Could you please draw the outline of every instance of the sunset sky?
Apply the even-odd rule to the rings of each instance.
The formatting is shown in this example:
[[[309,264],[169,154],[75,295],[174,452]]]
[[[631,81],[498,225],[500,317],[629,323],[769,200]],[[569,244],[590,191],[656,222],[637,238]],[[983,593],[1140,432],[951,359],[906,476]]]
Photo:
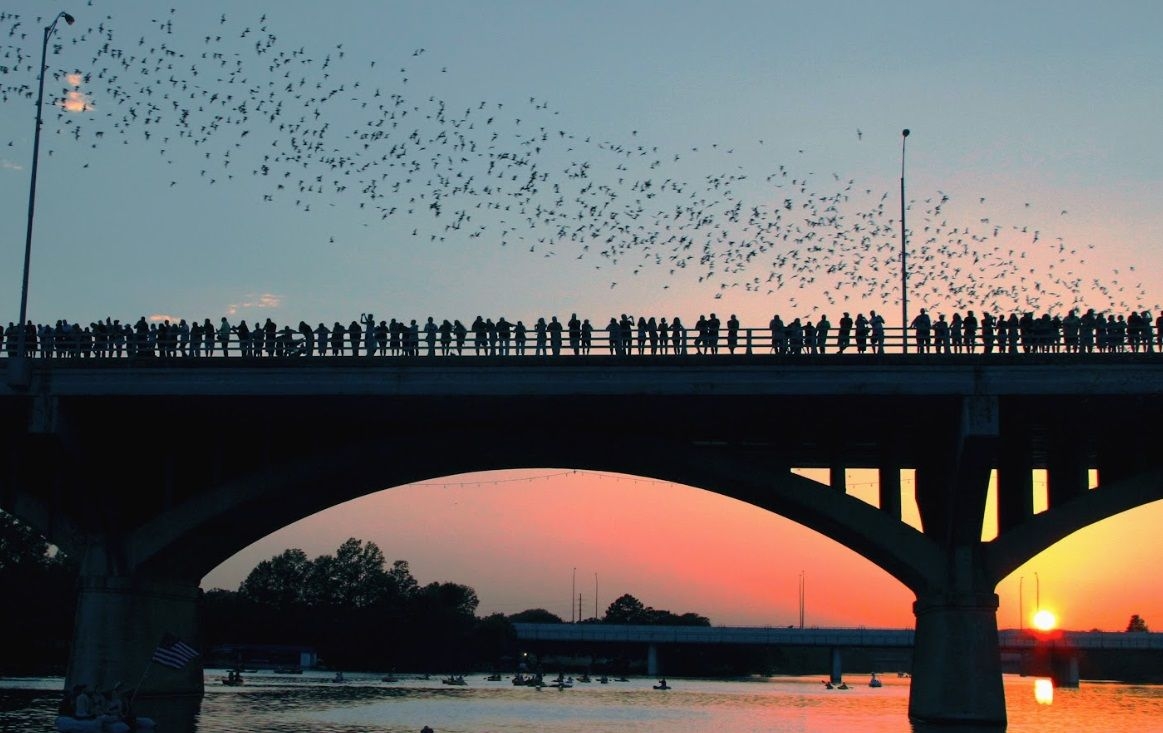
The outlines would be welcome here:
[[[166,4],[131,0],[78,0],[75,6],[12,0],[0,12],[0,269],[7,281],[8,321],[17,320],[42,30],[59,9],[76,16],[75,25],[58,24],[49,52],[28,313],[37,322],[151,318],[348,322],[368,311],[384,319],[586,317],[599,324],[622,312],[694,319],[708,311],[763,327],[774,313],[806,319],[878,309],[899,325],[899,225],[902,129],[910,129],[906,152],[911,309],[1057,312],[1080,305],[1106,312],[1160,311],[1163,295],[1159,68],[1163,6],[1153,2],[805,3],[779,2],[315,2]],[[707,492],[640,478],[550,468],[432,479],[390,489],[303,520],[255,544],[205,577],[203,586],[234,588],[255,564],[290,547],[330,554],[349,536],[376,542],[390,559],[408,559],[418,580],[463,582],[478,590],[482,613],[544,607],[567,619],[580,592],[584,617],[626,592],[657,608],[708,615],[717,624],[785,625],[797,622],[801,572],[810,625],[911,626],[911,594],[888,575],[843,548],[787,520]],[[1163,601],[1151,574],[1163,509],[1153,504],[1080,532],[1022,567],[1000,585],[999,626],[1017,627],[1039,599],[1069,628],[1122,630],[1132,613],[1163,626]],[[852,475],[852,493],[874,498],[872,478]]]

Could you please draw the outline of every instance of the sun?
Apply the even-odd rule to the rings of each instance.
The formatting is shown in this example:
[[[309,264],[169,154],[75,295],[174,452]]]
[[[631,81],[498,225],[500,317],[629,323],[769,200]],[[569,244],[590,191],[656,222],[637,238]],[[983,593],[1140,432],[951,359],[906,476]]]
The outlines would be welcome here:
[[[1046,610],[1040,610],[1033,616],[1033,624],[1036,629],[1043,631],[1049,631],[1054,629],[1057,625],[1057,618],[1053,612]]]

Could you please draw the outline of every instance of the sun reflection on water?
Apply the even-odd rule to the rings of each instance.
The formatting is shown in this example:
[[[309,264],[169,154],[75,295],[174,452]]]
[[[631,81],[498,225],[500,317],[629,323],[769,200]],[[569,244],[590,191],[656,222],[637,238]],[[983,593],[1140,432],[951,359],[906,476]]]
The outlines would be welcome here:
[[[1034,685],[1034,690],[1035,700],[1040,704],[1045,705],[1049,705],[1053,703],[1054,693],[1054,689],[1052,680],[1047,678],[1040,678],[1035,680]]]

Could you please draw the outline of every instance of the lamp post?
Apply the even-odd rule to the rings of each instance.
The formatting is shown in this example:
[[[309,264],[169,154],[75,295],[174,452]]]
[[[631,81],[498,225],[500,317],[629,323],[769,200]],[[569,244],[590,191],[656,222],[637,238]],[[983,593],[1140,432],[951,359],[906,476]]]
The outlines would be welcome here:
[[[27,388],[30,380],[30,371],[27,359],[27,296],[29,277],[39,151],[39,146],[42,123],[42,107],[48,42],[58,23],[62,19],[71,26],[75,21],[75,17],[61,10],[44,30],[42,45],[41,61],[38,76],[38,93],[36,105],[36,119],[34,135],[26,235],[18,329],[18,341],[16,358],[10,361],[8,379],[11,387]]]
[[[1023,594],[1024,576],[1020,576],[1019,583],[1019,629],[1020,631],[1024,630],[1024,623]]]
[[[905,188],[905,143],[911,131],[907,128],[902,130],[901,168],[900,187],[901,209],[901,291],[902,313],[902,353],[908,353],[907,342],[908,334],[907,277],[906,223],[905,219],[906,211]]]
[[[805,615],[805,574],[803,570],[799,575],[799,627],[802,631],[804,627]]]

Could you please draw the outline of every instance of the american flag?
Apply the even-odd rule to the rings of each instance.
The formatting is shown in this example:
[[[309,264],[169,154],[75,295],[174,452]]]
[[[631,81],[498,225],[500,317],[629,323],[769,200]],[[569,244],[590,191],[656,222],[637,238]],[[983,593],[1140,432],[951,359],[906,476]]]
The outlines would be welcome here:
[[[170,633],[166,633],[152,655],[152,661],[175,669],[181,669],[200,654],[197,651],[183,642],[177,637]]]

